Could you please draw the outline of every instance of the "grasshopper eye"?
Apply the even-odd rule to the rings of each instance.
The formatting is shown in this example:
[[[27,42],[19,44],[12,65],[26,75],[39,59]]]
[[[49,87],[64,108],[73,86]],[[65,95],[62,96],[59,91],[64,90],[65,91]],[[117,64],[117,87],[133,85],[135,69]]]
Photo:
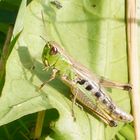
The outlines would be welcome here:
[[[56,55],[58,53],[58,49],[56,47],[52,47],[50,51],[50,55]]]

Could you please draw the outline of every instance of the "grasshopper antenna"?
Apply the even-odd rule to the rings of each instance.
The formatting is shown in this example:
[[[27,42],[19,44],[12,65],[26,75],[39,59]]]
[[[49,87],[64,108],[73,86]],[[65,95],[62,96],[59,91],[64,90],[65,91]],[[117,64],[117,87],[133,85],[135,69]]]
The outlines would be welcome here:
[[[44,15],[42,9],[41,11],[41,16],[44,28],[46,32],[45,33],[46,37],[48,35],[46,34],[47,32],[46,28],[47,29],[46,27]],[[40,36],[46,43],[47,41],[46,40],[48,39],[46,39],[41,36]],[[46,19],[46,21],[47,21],[47,20]]]
[[[46,42],[47,44],[48,42],[45,38],[40,35],[40,38]]]

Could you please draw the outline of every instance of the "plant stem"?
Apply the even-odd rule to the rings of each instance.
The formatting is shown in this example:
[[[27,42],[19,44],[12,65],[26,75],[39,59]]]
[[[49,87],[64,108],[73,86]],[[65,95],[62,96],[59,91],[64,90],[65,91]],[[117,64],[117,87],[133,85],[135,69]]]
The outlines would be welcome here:
[[[38,112],[36,125],[35,129],[34,140],[38,140],[40,138],[42,130],[44,119],[45,115],[45,111],[41,111],[39,112]]]
[[[134,119],[135,134],[135,138],[136,140],[140,140],[140,101],[139,84],[140,86],[139,79],[140,81],[139,76],[140,76],[138,64],[138,53],[137,36],[137,29],[136,12],[136,1],[134,0],[127,0],[126,3],[126,14],[127,30],[128,52],[129,70],[129,74],[130,82],[132,85],[133,86],[132,91],[132,107]]]

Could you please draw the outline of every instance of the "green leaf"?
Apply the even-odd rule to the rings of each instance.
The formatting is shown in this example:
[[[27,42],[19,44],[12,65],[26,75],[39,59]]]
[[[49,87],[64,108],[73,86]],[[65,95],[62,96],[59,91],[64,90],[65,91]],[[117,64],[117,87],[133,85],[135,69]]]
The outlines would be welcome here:
[[[14,24],[16,17],[17,12],[13,12],[6,10],[0,9],[0,21],[1,23]]]
[[[117,132],[116,137],[115,139],[112,140],[126,140],[125,136],[124,138],[120,133],[118,133]]]
[[[13,1],[9,0],[5,0],[3,1],[1,0],[0,3],[0,9],[6,9],[4,10],[14,11],[18,10],[20,4],[22,0],[11,0]]]
[[[113,1],[105,0],[107,1],[77,0],[71,0],[67,1],[59,0],[63,8],[58,9],[55,5],[50,3],[50,1],[40,0],[34,0],[26,7],[26,0],[23,0],[19,12],[16,22],[14,32],[14,37],[22,30],[21,34],[7,62],[6,71],[6,80],[1,99],[0,100],[0,125],[2,125],[17,119],[25,115],[46,109],[55,108],[59,114],[58,120],[53,122],[50,128],[53,132],[48,137],[48,139],[61,140],[108,140],[112,139],[121,128],[123,124],[121,122],[117,128],[110,128],[109,126],[105,126],[103,122],[91,115],[81,110],[76,106],[74,108],[76,119],[75,123],[71,114],[71,109],[72,103],[69,97],[71,93],[66,85],[65,85],[58,79],[45,86],[40,91],[36,90],[45,80],[48,80],[50,73],[43,71],[43,65],[41,59],[41,54],[45,43],[40,36],[41,36],[47,40],[51,40],[55,41],[68,51],[71,56],[87,67],[93,72],[111,79],[122,82],[127,82],[127,59],[124,17],[124,3],[121,1]],[[128,93],[123,91],[112,89],[110,95],[117,104],[119,106],[129,113],[130,110],[130,102]],[[43,22],[42,15],[44,16],[45,23]]]
[[[120,131],[120,134],[124,136],[125,138],[129,140],[130,139],[131,140],[135,140],[134,132],[134,128],[129,124],[125,125]]]
[[[2,54],[0,64],[1,62],[0,75],[0,93],[1,93],[3,85],[4,85],[5,79],[5,70],[6,62],[8,58],[8,57],[10,54],[19,36],[21,32],[20,32],[12,39],[11,43],[7,46],[6,45]]]
[[[19,6],[21,2],[21,0],[11,0],[13,1],[9,0],[5,0],[3,1],[4,0],[0,1],[0,23],[13,24],[15,23],[15,21],[19,7]],[[1,28],[0,30],[2,30]]]

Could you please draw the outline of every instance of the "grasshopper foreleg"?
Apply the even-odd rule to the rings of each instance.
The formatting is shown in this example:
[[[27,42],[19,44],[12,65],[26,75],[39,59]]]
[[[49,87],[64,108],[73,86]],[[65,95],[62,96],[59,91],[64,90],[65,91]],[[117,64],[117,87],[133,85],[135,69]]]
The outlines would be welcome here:
[[[46,84],[55,79],[56,75],[58,71],[57,69],[53,69],[52,72],[52,74],[49,80],[43,82],[39,88],[39,90]]]
[[[105,87],[116,88],[129,91],[133,88],[132,87],[130,84],[124,84],[112,81],[109,80],[103,77],[100,77],[100,81],[99,81],[101,85]]]

